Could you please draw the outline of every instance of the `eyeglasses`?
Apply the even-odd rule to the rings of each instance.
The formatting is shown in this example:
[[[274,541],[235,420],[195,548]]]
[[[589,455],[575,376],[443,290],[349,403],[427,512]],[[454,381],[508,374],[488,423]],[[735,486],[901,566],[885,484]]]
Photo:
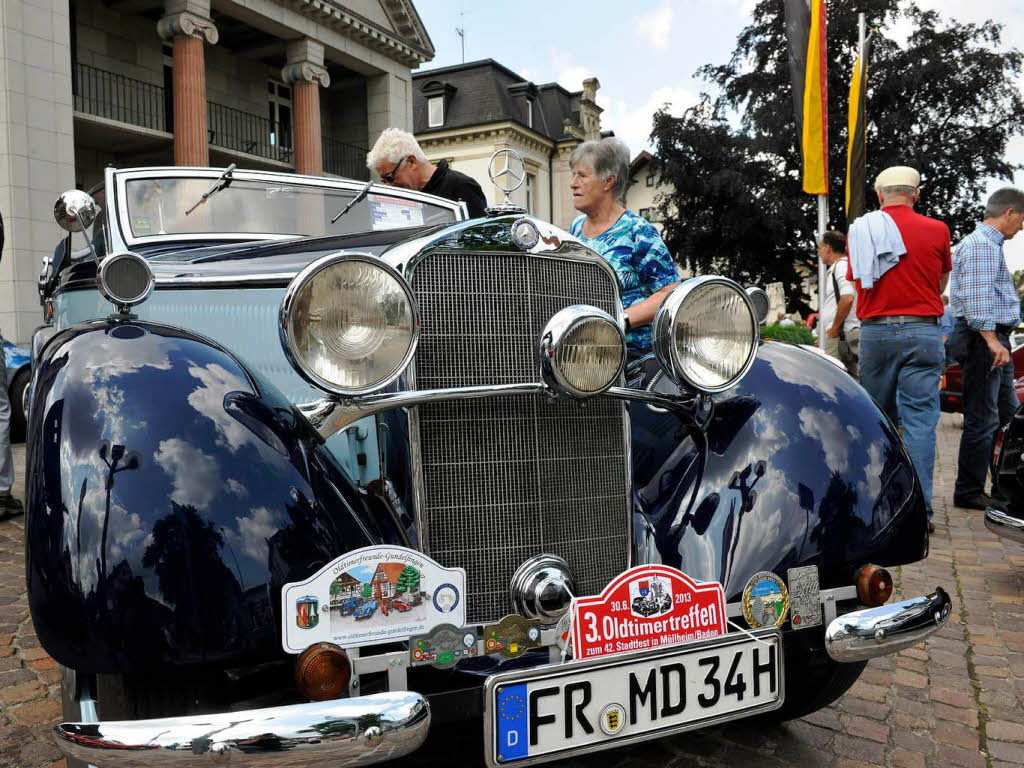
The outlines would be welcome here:
[[[395,177],[402,163],[407,158],[402,157],[391,171],[385,174],[381,174],[380,178],[385,183],[390,185],[394,183]]]

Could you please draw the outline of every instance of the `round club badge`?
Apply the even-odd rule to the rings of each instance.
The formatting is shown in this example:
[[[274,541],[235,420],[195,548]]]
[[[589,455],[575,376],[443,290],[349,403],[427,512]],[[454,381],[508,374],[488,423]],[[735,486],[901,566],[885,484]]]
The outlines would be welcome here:
[[[623,706],[617,703],[610,703],[601,710],[599,718],[600,729],[607,735],[611,736],[616,734],[621,731],[625,724],[625,710]]]
[[[757,628],[782,625],[786,618],[789,606],[789,597],[787,588],[783,580],[772,572],[763,571],[755,574],[748,580],[743,591],[743,613],[751,628]]]

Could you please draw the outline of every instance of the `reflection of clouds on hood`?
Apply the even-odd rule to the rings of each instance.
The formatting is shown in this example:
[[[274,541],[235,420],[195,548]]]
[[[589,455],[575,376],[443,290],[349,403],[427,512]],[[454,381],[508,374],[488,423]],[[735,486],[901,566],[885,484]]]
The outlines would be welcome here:
[[[824,449],[827,465],[832,471],[845,472],[849,464],[850,447],[849,442],[852,438],[835,413],[813,408],[805,407],[800,410],[799,415],[801,430],[804,434],[819,441]]]
[[[869,445],[868,449],[869,463],[865,470],[865,480],[858,482],[857,486],[859,494],[873,501],[878,498],[882,483],[882,474],[884,467],[883,452],[879,443],[875,442]]]
[[[790,444],[789,436],[778,427],[786,412],[782,405],[778,405],[773,409],[759,408],[752,420],[755,432],[759,440],[768,445],[774,451],[781,450]]]
[[[221,486],[219,469],[216,459],[195,447],[179,437],[161,441],[154,455],[155,462],[171,476],[173,484],[172,500],[182,505],[191,505],[199,509],[207,508],[210,503],[217,495]]]
[[[224,396],[235,391],[252,392],[246,379],[228,371],[222,365],[211,363],[204,366],[195,365],[189,366],[189,373],[199,381],[201,385],[189,394],[188,401],[200,414],[213,421],[218,434],[218,443],[235,453],[243,445],[249,442],[259,445],[260,441],[253,436],[250,430],[230,415],[224,408]]]
[[[799,386],[811,387],[821,396],[838,403],[839,376],[847,377],[847,374],[829,363],[815,360],[814,353],[794,352],[794,357],[799,353],[801,360],[763,358],[772,369],[775,375],[782,381]]]
[[[226,539],[231,546],[239,549],[258,563],[264,564],[268,562],[269,554],[268,539],[278,532],[279,527],[274,521],[273,513],[266,507],[261,506],[250,509],[250,517],[236,517],[238,530],[225,529]]]
[[[241,498],[248,495],[248,491],[240,482],[233,478],[228,478],[226,481],[227,488],[229,492]]]

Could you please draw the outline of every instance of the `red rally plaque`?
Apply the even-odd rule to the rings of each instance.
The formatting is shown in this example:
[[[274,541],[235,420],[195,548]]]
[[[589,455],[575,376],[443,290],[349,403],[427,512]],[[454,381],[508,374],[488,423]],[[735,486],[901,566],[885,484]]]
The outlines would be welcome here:
[[[662,565],[641,565],[627,570],[614,579],[599,595],[574,599],[572,606],[572,636],[574,657],[578,660],[629,651],[676,645],[727,634],[724,590],[718,582],[697,582],[677,569]]]

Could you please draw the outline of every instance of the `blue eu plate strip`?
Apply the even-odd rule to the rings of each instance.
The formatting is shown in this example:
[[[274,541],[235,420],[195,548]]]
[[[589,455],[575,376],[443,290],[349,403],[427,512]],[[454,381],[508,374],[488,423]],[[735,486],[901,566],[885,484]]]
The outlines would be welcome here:
[[[527,728],[528,724],[527,697],[527,684],[503,686],[498,692],[496,698],[497,738],[497,751],[499,759],[504,762],[528,756]]]

